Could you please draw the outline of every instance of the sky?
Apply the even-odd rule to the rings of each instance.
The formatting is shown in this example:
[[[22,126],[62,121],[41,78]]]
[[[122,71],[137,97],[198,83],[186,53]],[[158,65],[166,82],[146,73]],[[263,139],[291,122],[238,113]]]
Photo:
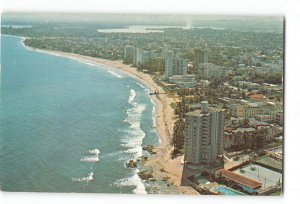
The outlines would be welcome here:
[[[245,15],[254,13],[262,15],[271,14],[283,14],[282,7],[283,0],[272,0],[274,1],[266,0],[242,0],[244,1],[236,0],[176,0],[178,1],[170,0],[125,0],[86,0],[82,1],[66,0],[2,0],[2,7],[4,11],[39,11],[43,10],[52,11],[83,11],[96,12],[133,13],[142,13],[146,12],[155,13],[167,13],[212,14],[220,13],[225,14],[230,14],[235,13]]]

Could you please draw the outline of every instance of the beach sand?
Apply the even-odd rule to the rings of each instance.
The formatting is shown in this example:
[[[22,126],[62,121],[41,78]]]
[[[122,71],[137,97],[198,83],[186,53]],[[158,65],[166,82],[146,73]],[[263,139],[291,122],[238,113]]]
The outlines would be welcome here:
[[[178,157],[174,159],[171,158],[172,147],[171,144],[171,138],[173,130],[174,120],[175,116],[174,111],[170,104],[175,100],[167,94],[160,94],[158,95],[151,95],[155,106],[155,113],[156,129],[158,134],[160,138],[160,146],[156,148],[156,154],[155,154],[148,158],[147,162],[143,165],[153,170],[153,174],[154,178],[161,180],[165,180],[169,183],[175,185],[178,189],[180,193],[184,194],[195,195],[200,194],[192,188],[185,186],[181,186],[181,181],[183,166],[180,162],[181,162],[182,157]],[[136,79],[146,86],[147,86],[150,92],[156,92],[163,93],[164,91],[160,86],[155,83],[151,75],[138,71],[137,69],[128,65],[123,64],[121,60],[116,61],[112,61],[104,59],[90,57],[72,53],[68,53],[56,51],[52,51],[30,48],[26,46],[26,48],[34,51],[41,52],[57,56],[60,56],[76,60],[85,63],[95,65],[94,68],[100,68],[96,66],[99,65],[104,65],[110,68],[120,70],[124,72],[130,76]]]

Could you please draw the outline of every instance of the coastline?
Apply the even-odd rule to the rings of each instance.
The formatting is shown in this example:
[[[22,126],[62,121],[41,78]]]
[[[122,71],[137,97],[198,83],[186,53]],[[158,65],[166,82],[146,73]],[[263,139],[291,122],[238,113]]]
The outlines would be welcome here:
[[[181,178],[183,166],[180,162],[181,162],[182,157],[178,157],[174,159],[171,158],[172,147],[171,144],[171,136],[173,131],[174,119],[175,115],[173,110],[170,105],[175,100],[166,94],[162,94],[158,95],[152,95],[150,96],[154,104],[155,110],[155,128],[160,140],[160,145],[155,149],[156,153],[149,157],[144,166],[153,170],[153,175],[155,179],[162,180],[177,187],[178,191],[183,194],[195,195],[199,194],[192,188],[190,187],[181,186]],[[154,81],[151,75],[139,71],[135,68],[125,64],[120,60],[114,61],[86,56],[73,53],[69,53],[63,52],[38,49],[29,47],[24,44],[25,37],[21,37],[22,41],[21,42],[23,46],[30,50],[43,53],[71,59],[91,65],[96,69],[104,69],[96,66],[103,66],[112,70],[116,69],[121,71],[140,82],[148,88],[150,92],[164,92],[161,86],[157,85]]]

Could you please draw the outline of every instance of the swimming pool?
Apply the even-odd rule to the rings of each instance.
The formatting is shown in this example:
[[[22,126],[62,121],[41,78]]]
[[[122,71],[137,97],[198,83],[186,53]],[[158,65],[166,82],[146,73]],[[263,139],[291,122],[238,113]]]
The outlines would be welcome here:
[[[216,187],[215,191],[220,193],[224,195],[244,195],[243,193],[236,191],[232,189],[230,189],[222,186],[217,188]]]

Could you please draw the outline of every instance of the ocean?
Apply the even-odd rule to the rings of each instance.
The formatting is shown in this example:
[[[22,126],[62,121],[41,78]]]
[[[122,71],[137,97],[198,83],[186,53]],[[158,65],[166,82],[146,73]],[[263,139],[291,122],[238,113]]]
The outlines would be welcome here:
[[[149,90],[134,79],[116,69],[101,66],[97,69],[91,65],[67,58],[51,55],[30,50],[23,46],[21,38],[1,35],[1,80],[0,113],[0,184],[2,191],[49,192],[75,192],[98,193],[147,193],[146,185],[137,175],[138,169],[129,169],[124,166],[129,159],[136,159],[144,154],[142,147],[149,144],[159,146],[159,141],[156,131],[153,127],[154,121],[153,104],[149,95]]]

